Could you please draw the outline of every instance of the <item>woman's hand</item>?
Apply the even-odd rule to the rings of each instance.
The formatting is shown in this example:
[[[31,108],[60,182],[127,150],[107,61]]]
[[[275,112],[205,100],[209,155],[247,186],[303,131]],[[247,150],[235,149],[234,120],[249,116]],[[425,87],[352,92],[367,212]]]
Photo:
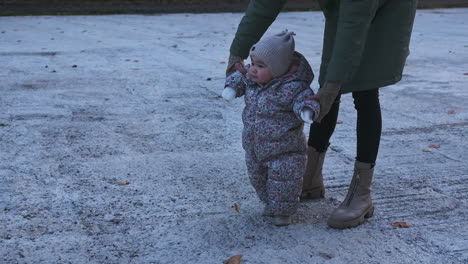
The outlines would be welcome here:
[[[244,68],[244,63],[242,58],[231,54],[229,57],[228,64],[226,71],[226,77],[228,76],[237,70],[241,72],[242,74],[246,74],[247,72]]]
[[[341,82],[327,82],[318,90],[317,94],[307,98],[308,99],[312,100],[316,100],[319,102],[320,106],[320,113],[318,117],[317,117],[315,121],[319,123],[320,123],[322,119],[327,115],[330,110],[336,98],[340,92],[342,86]]]

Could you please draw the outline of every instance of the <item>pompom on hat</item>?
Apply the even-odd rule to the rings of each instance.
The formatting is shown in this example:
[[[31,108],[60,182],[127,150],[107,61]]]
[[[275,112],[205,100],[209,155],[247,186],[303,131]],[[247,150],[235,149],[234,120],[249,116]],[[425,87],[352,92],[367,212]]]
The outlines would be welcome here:
[[[289,32],[286,30],[278,34],[264,38],[252,46],[250,50],[250,56],[254,56],[263,61],[271,71],[273,79],[286,73],[292,61],[295,49],[294,32]]]

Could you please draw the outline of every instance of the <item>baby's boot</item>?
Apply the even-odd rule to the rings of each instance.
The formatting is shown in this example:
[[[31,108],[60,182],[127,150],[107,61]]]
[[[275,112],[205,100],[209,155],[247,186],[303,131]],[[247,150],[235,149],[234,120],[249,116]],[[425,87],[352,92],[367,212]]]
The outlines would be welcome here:
[[[265,204],[262,214],[262,216],[273,217],[274,215],[271,209],[268,204]]]
[[[291,224],[291,216],[288,216],[277,215],[273,216],[273,224],[276,226],[286,226]]]

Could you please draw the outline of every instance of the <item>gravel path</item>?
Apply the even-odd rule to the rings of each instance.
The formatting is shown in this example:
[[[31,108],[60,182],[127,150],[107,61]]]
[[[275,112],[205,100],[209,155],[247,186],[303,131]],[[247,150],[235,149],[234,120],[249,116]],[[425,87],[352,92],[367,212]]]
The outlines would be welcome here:
[[[344,197],[351,177],[355,150],[355,114],[350,95],[343,96],[338,125],[325,164],[326,199],[301,204],[292,226],[279,228],[272,226],[268,219],[260,216],[262,208],[248,181],[241,144],[241,119],[242,99],[227,104],[220,96],[224,81],[223,77],[229,45],[242,14],[183,14],[165,15],[0,17],[0,256],[1,263],[219,263],[233,255],[243,254],[242,263],[468,263],[468,198],[468,162],[466,157],[468,146],[468,39],[468,9],[418,10],[411,52],[402,83],[380,90],[384,121],[383,134],[373,189],[376,212],[374,217],[357,229],[335,230],[326,227],[327,217]],[[319,12],[282,13],[269,32],[276,32],[286,28],[296,31],[297,49],[306,55],[315,71],[319,68],[323,17]],[[398,220],[412,224],[410,228],[395,228],[390,225]],[[236,202],[239,212],[232,207]]]

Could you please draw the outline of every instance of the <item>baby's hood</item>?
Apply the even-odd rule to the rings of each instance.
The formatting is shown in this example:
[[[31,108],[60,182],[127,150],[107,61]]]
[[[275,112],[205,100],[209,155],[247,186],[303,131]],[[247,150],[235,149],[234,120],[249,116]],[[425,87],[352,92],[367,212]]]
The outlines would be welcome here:
[[[300,81],[305,82],[310,86],[313,80],[314,76],[312,69],[310,65],[304,56],[298,52],[295,52],[291,66],[286,74],[278,78],[282,80],[282,84],[283,83],[294,81]]]

